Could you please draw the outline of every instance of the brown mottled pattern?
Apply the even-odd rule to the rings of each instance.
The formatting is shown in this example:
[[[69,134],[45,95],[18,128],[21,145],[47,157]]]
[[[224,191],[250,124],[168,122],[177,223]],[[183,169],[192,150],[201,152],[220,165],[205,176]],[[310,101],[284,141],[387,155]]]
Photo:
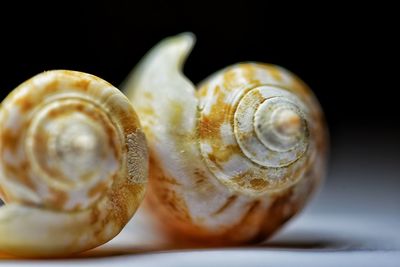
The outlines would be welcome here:
[[[167,177],[162,171],[157,160],[153,157],[151,152],[150,157],[149,180],[145,202],[145,206],[154,220],[156,225],[167,235],[175,236],[177,234],[181,235],[183,232],[187,232],[194,228],[201,229],[193,224],[189,211],[183,199],[176,194],[175,187],[179,186],[177,181],[172,183],[168,181],[174,181],[175,179],[171,177]]]
[[[222,206],[213,213],[213,215],[217,215],[221,213],[235,202],[238,196],[237,195],[234,195],[230,196]]]
[[[277,81],[281,82],[283,78],[282,75],[282,71],[275,66],[274,66],[267,64],[260,64],[256,65],[268,71],[271,76]]]
[[[53,188],[50,187],[49,190],[51,191],[49,199],[46,200],[50,202],[51,202],[54,208],[55,207],[64,207],[68,200],[69,200],[69,196],[67,192]]]
[[[118,225],[120,230],[122,230],[122,227],[127,223],[139,206],[140,202],[144,195],[144,185],[135,184],[125,181],[118,186],[118,190],[114,190],[110,191],[109,195],[110,201],[110,206],[113,210],[113,212],[109,213],[107,217],[106,216],[107,220],[112,221],[117,225]]]
[[[159,208],[160,214],[168,214],[168,218],[171,216],[177,220],[190,222],[190,216],[185,201],[178,195],[174,189],[174,186],[179,186],[179,184],[174,178],[166,176],[159,167],[159,163],[150,155],[150,164],[149,179],[150,177],[149,189],[154,193],[149,193],[148,196],[154,195],[155,197],[152,201],[156,203],[153,208],[158,210]]]
[[[2,200],[4,202],[8,202],[8,198],[6,197],[5,193],[0,186],[0,200]]]
[[[249,85],[256,86],[258,86],[262,84],[262,82],[257,78],[256,74],[257,70],[257,66],[255,64],[247,63],[243,63],[241,64],[235,65],[234,68],[238,68],[242,71],[243,75],[244,76],[246,81],[244,85],[243,83],[244,86],[249,87]]]
[[[4,173],[16,178],[17,181],[25,186],[29,187],[31,189],[35,190],[36,186],[29,176],[30,166],[28,162],[26,161],[21,161],[18,166],[13,165],[9,164],[4,166]],[[17,197],[11,192],[9,192],[8,195],[13,198]],[[5,190],[4,187],[3,190]]]
[[[92,231],[91,237],[88,241],[89,243],[85,245],[84,251],[85,250],[101,245],[119,233],[130,219],[137,209],[144,196],[145,187],[141,184],[134,184],[126,181],[125,179],[118,175],[116,178],[112,188],[101,202],[90,210],[89,225],[84,225]],[[104,230],[107,228],[111,228],[111,232],[107,234]],[[76,248],[72,243],[70,248],[76,250]],[[81,247],[83,244],[75,244],[75,246]]]
[[[222,226],[216,231],[211,231],[204,227],[193,224],[183,223],[171,225],[165,225],[161,226],[174,243],[185,245],[205,245],[209,246],[230,245],[245,243],[249,242],[259,232],[262,220],[265,214],[265,210],[261,209],[259,200],[254,200],[249,203],[244,213],[238,222],[233,224],[229,222]]]
[[[209,159],[217,165],[222,164],[230,159],[230,157],[236,153],[240,153],[240,149],[237,144],[229,145],[224,143],[221,137],[221,126],[225,123],[231,123],[232,118],[234,109],[234,106],[225,102],[226,94],[221,90],[219,86],[215,86],[214,93],[216,98],[216,102],[212,107],[208,115],[202,113],[200,119],[198,128],[200,141],[202,143],[206,143],[210,145],[213,151],[208,155]],[[202,89],[199,89],[200,95]]]
[[[174,225],[164,224],[162,227],[173,243],[180,244],[185,246],[190,245],[205,245],[209,246],[232,245],[261,242],[274,233],[280,228],[304,206],[312,192],[314,188],[310,187],[306,195],[299,199],[293,200],[293,190],[289,189],[277,194],[271,195],[271,203],[267,209],[260,206],[262,200],[256,200],[249,202],[247,209],[238,223],[232,224],[227,223],[225,227],[221,227],[218,231],[211,231],[192,224],[172,224]]]
[[[225,88],[233,88],[237,87],[241,85],[237,78],[237,74],[235,70],[236,69],[227,69],[225,73],[223,75],[223,79],[222,86]],[[220,87],[217,86],[214,91],[214,96],[215,96],[219,95],[220,91]]]
[[[25,113],[29,111],[34,107],[35,103],[34,100],[36,99],[28,99],[20,98],[16,100],[14,104],[20,109],[22,113]]]
[[[202,171],[197,169],[196,168],[193,172],[194,178],[195,188],[197,195],[207,198],[210,194],[217,193],[217,191],[214,185],[210,183],[209,179],[210,177]]]
[[[107,140],[109,147],[113,149],[106,153],[113,153],[115,158],[120,158],[120,152],[118,148],[119,144],[117,142],[117,134],[115,130],[115,126],[111,124],[107,116],[100,108],[87,108],[84,106],[93,106],[93,105],[84,101],[80,100],[80,103],[71,103],[62,105],[60,101],[60,108],[51,110],[47,115],[46,120],[59,119],[79,111],[82,115],[83,114],[97,123],[103,126]],[[65,176],[58,168],[58,166],[50,165],[48,163],[49,151],[46,151],[48,147],[44,145],[51,138],[47,134],[47,130],[40,127],[35,130],[34,136],[36,141],[33,148],[35,152],[35,158],[37,158],[41,167],[52,179],[64,182],[65,183],[72,183],[75,181],[70,181],[70,178]],[[99,155],[106,158],[108,155]],[[88,175],[88,172],[83,176]],[[93,171],[89,173],[93,173]]]
[[[76,81],[74,85],[75,86],[79,88],[81,88],[81,90],[86,91],[87,91],[91,82],[89,79],[81,79],[77,81]]]
[[[265,189],[263,188],[266,188],[268,184],[268,181],[264,180],[266,179],[255,178],[253,179],[251,179],[250,182],[251,188],[253,188],[255,190],[259,190],[261,191]]]
[[[101,194],[106,191],[109,185],[107,181],[105,181],[97,184],[88,191],[88,197],[91,198],[95,197],[96,196]]]
[[[205,141],[200,141],[211,146],[211,152],[205,157],[213,163],[211,169],[217,168],[217,172],[223,172],[223,165],[230,160],[231,156],[236,154],[246,158],[237,144],[224,144],[221,134],[221,126],[225,123],[229,123],[233,126],[233,114],[238,102],[228,104],[226,101],[233,98],[229,94],[237,94],[242,90],[242,97],[248,91],[255,87],[262,85],[272,85],[281,86],[296,93],[300,93],[300,98],[307,100],[307,97],[303,96],[310,92],[306,85],[289,72],[285,75],[293,78],[293,80],[284,80],[283,75],[284,69],[269,64],[247,63],[242,63],[227,68],[211,78],[217,80],[214,88],[210,88],[211,82],[204,82],[197,95],[203,103],[211,95],[204,90],[212,90],[214,99],[213,105],[210,108],[209,112],[205,113],[202,110],[199,123],[199,137]],[[269,187],[270,183],[260,176],[265,172],[262,167],[259,171],[248,171],[240,174],[230,180],[239,186],[262,192]],[[255,90],[254,97],[258,96],[259,101],[253,100],[259,104],[264,101],[264,97]],[[316,102],[307,102],[308,105],[313,106],[318,105]],[[246,134],[255,134],[253,133],[243,133],[242,138],[246,138]],[[253,168],[261,168],[256,164],[252,164]],[[294,85],[294,89],[289,88],[289,86]],[[263,72],[265,76],[260,76]],[[255,175],[254,179],[250,178]],[[236,98],[236,101],[241,100]],[[317,108],[317,113],[320,112]],[[248,104],[253,105],[253,103]]]
[[[4,128],[1,132],[1,139],[4,140],[2,144],[2,148],[6,149],[6,148],[10,150],[8,151],[16,151],[19,145],[19,139],[20,135],[17,133],[16,133],[11,129]]]

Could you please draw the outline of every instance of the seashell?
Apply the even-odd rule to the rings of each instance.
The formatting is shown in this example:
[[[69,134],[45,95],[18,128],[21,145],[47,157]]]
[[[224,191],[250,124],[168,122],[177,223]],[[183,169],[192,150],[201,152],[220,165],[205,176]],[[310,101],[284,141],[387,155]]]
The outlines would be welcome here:
[[[164,40],[151,50],[125,82],[124,91],[135,106],[148,139],[150,155],[149,190],[145,201],[147,208],[143,213],[163,237],[161,242],[193,242],[197,244],[241,244],[263,240],[275,232],[290,218],[300,211],[318,186],[323,176],[327,143],[327,133],[320,105],[311,91],[301,80],[284,68],[262,63],[242,63],[233,65],[217,72],[196,87],[182,74],[183,63],[191,50],[195,39],[189,32]]]
[[[117,89],[105,81],[93,75],[74,71],[56,70],[42,73],[21,84],[2,103],[0,115],[0,197],[6,204],[0,208],[0,251],[15,255],[41,257],[61,256],[79,252],[98,246],[108,241],[118,234],[136,211],[144,195],[148,172],[148,158],[146,141],[136,114],[128,99]]]

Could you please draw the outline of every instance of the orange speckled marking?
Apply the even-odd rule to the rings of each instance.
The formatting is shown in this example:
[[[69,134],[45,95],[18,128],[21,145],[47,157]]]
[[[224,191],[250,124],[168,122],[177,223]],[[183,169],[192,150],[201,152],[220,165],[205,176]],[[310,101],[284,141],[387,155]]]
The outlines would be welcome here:
[[[183,108],[179,102],[172,102],[170,106],[171,108],[171,115],[169,119],[170,122],[172,126],[178,126],[182,125],[184,119]]]
[[[252,92],[254,97],[258,100],[257,103],[261,104],[264,100],[265,102],[265,99],[261,92],[259,91],[254,90],[256,91]],[[247,101],[243,99],[242,101]]]
[[[0,200],[3,200],[3,202],[7,202],[6,198],[7,200],[7,198],[4,191],[3,191],[1,187],[0,188]]]
[[[50,188],[51,194],[51,200],[53,204],[54,202],[54,206],[58,207],[62,207],[67,203],[69,199],[69,195],[65,192],[56,189]]]
[[[156,178],[159,182],[164,183],[164,182],[168,184],[175,185],[181,185],[177,180],[171,177],[165,176],[167,175],[161,175],[160,173],[155,176],[158,178]],[[156,165],[155,161],[151,156],[150,158],[150,166],[154,166]]]
[[[113,150],[106,153],[113,153],[116,159],[120,159],[121,157],[119,149],[118,139],[115,127],[109,120],[109,116],[97,107],[93,110],[92,104],[84,100],[80,100],[80,103],[67,104],[51,110],[47,114],[46,120],[61,119],[71,115],[77,112],[80,112],[103,127],[108,145]],[[34,139],[35,137],[35,143],[40,145],[34,145],[33,149],[40,165],[40,166],[52,179],[69,183],[70,178],[64,176],[63,172],[58,169],[57,166],[52,166],[48,164],[47,165],[49,153],[47,143],[51,138],[48,131],[41,125],[35,131]],[[108,156],[103,154],[102,157],[106,157]],[[90,106],[91,108],[85,107]],[[60,106],[62,102],[60,101]]]
[[[90,198],[94,197],[103,193],[107,190],[108,186],[108,182],[106,181],[97,184],[88,191],[88,197]]]
[[[141,126],[143,126],[143,130],[146,134],[146,138],[149,140],[153,140],[155,139],[155,135],[152,133],[151,128],[151,127],[155,125],[154,119],[150,117],[154,117],[156,114],[153,108],[149,105],[142,105],[144,106],[139,106],[137,110],[141,116],[147,116],[152,119],[145,120],[147,121]]]
[[[119,191],[114,190],[110,191],[109,197],[112,205],[114,212],[109,214],[107,220],[111,220],[115,222],[118,226],[123,227],[129,219],[132,213],[129,210],[129,203],[130,199],[129,194],[133,192],[137,193],[138,189],[143,187],[136,185],[129,185],[126,181],[120,186]],[[132,191],[129,189],[133,189]]]
[[[234,107],[224,101],[225,95],[218,86],[214,90],[219,93],[215,95],[216,101],[212,107],[210,111],[209,115],[203,114],[200,118],[198,129],[199,136],[200,140],[205,140],[199,142],[205,142],[211,145],[212,152],[208,155],[210,160],[214,162],[218,165],[223,163],[227,161],[236,153],[241,153],[238,144],[232,144],[228,145],[224,143],[221,134],[221,126],[225,123],[230,123],[233,118],[232,112]]]
[[[175,191],[164,188],[164,189],[161,193],[160,198],[164,200],[163,202],[169,207],[169,210],[176,214],[176,216],[182,220],[186,221],[190,221],[190,217],[186,204],[179,196]]]
[[[154,116],[155,114],[155,113],[154,109],[150,106],[145,106],[147,107],[143,107],[139,110],[143,113],[147,115]]]
[[[222,206],[217,210],[213,213],[213,215],[217,215],[223,212],[236,201],[238,196],[237,195],[233,195],[231,196],[230,196]]]
[[[143,94],[143,96],[149,100],[152,100],[153,98],[153,94],[151,92],[147,91],[146,90]]]
[[[261,191],[263,190],[267,187],[269,183],[268,184],[267,180],[258,178],[253,178],[255,179],[250,180],[250,184],[252,189]]]
[[[245,222],[249,220],[249,217],[253,216],[253,214],[259,205],[260,205],[261,201],[259,200],[255,200],[251,202],[250,202],[248,206],[248,209],[244,216],[243,216],[241,220],[237,225],[243,225],[244,223]]]
[[[89,181],[92,178],[95,173],[94,171],[90,171],[80,176],[79,180],[85,182]]]
[[[241,153],[239,146],[235,145],[226,145],[225,147],[221,149],[221,147],[213,146],[213,152],[208,155],[210,160],[214,162],[214,163],[218,165],[218,164],[229,161],[229,160],[234,154]]]
[[[193,173],[194,173],[196,177],[195,184],[199,186],[203,185],[204,183],[208,183],[207,181],[208,177],[200,170],[196,169]]]
[[[15,132],[11,129],[7,129],[9,128],[1,127],[3,128],[1,132],[0,131],[1,136],[0,137],[2,141],[1,148],[3,150],[9,150],[11,153],[16,154],[19,143],[20,138],[22,133],[20,132],[13,133]]]
[[[270,184],[269,180],[264,179],[259,176],[260,174],[253,170],[248,170],[250,171],[244,172],[232,178],[229,180],[236,184],[243,188],[251,190],[259,190],[259,192],[263,192],[266,188],[270,186]]]
[[[45,86],[44,90],[43,91],[45,92],[42,92],[46,95],[50,94],[55,91],[59,88],[59,80],[55,79],[53,80]],[[79,81],[81,81],[80,79]]]
[[[25,113],[33,108],[34,108],[35,103],[35,99],[25,98],[20,98],[15,102],[15,106],[18,106],[21,112],[24,113]]]
[[[267,213],[265,215],[265,221],[262,226],[260,234],[257,238],[260,239],[264,239],[272,233],[284,225],[285,222],[295,215],[302,205],[302,203],[294,203],[290,200],[293,194],[293,190],[289,189],[273,198],[272,202],[268,209]]]
[[[202,198],[208,198],[210,194],[215,194],[218,192],[215,186],[209,181],[210,177],[202,171],[197,169],[196,168],[193,172],[192,176],[194,177],[194,186],[196,193],[197,197]]]
[[[234,69],[228,69],[223,75],[223,87],[228,89],[229,88],[233,88],[241,85],[237,78],[237,75]],[[214,92],[214,95],[216,95],[220,93],[219,87],[218,85]]]
[[[172,222],[176,220],[190,222],[191,220],[186,204],[170,186],[164,185],[158,181],[153,182],[154,187],[152,188],[157,196],[156,204],[160,207],[161,213],[169,214],[167,217],[173,216],[168,221]],[[159,177],[165,176],[161,173],[157,173],[159,174],[153,177],[153,171],[149,179],[155,179],[159,180]],[[161,181],[165,179],[166,178],[161,178]],[[172,179],[171,177],[166,179]],[[155,185],[156,182],[159,185]],[[159,209],[154,207],[152,208]],[[149,168],[152,169],[153,167]]]
[[[97,207],[95,207],[91,209],[90,218],[90,224],[94,224],[98,222],[99,221],[100,213],[100,212]]]
[[[195,141],[197,141],[197,137],[196,133],[177,132],[176,129],[180,129],[184,125],[185,115],[183,108],[179,102],[172,101],[170,104],[170,116],[168,122],[170,126],[170,132],[168,133],[174,143],[176,147],[176,151],[186,151],[190,150],[190,145]]]
[[[246,84],[243,85],[247,86],[250,84],[254,85],[252,86],[257,86],[261,84],[260,80],[257,77],[257,69],[256,65],[249,63],[243,63],[245,64],[240,64],[236,67],[238,68],[243,72],[243,76],[244,76],[246,80]]]
[[[33,181],[32,181],[28,175],[28,174],[30,170],[30,166],[27,161],[23,161],[20,165],[16,166],[8,164],[9,165],[4,166],[5,173],[13,175],[17,180],[25,186],[35,191],[36,187],[36,186]]]
[[[88,90],[89,86],[91,82],[90,80],[86,79],[82,79],[77,81],[76,81],[74,85],[79,88],[83,90],[84,91]]]
[[[200,89],[201,90],[196,90],[196,94],[199,98],[203,98],[207,96],[209,88],[209,85],[207,84],[205,84],[201,86]]]
[[[264,69],[268,71],[271,76],[276,80],[278,81],[282,81],[283,79],[283,77],[280,69],[275,66],[274,66],[267,64],[261,64],[257,65]]]
[[[184,200],[178,196],[174,189],[174,187],[180,184],[173,178],[168,177],[163,173],[156,160],[151,156],[150,157],[149,178],[151,182],[149,184],[149,201],[153,204],[151,205],[155,213],[159,213],[160,216],[168,218],[168,220],[163,220],[163,222],[167,224],[171,223],[172,224],[177,223],[177,221],[181,221],[190,222],[191,220],[188,209]],[[168,182],[166,183],[165,181],[176,181],[172,183]]]

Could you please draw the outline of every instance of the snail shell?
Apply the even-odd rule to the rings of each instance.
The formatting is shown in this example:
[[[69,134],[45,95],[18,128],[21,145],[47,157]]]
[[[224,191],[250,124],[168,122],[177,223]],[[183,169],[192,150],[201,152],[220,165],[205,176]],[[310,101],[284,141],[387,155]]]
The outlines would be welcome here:
[[[258,63],[242,63],[227,67],[208,78],[196,88],[182,73],[183,64],[194,43],[194,36],[188,32],[165,40],[153,48],[128,78],[125,84],[125,91],[137,110],[149,143],[150,156],[149,191],[146,198],[147,209],[145,213],[152,217],[157,229],[168,240],[194,241],[198,243],[235,244],[262,240],[273,233],[302,208],[321,180],[325,164],[326,130],[321,109],[315,97],[306,85],[292,73],[278,66]]]
[[[109,240],[119,233],[134,213],[143,198],[148,171],[148,159],[146,142],[137,117],[128,99],[117,89],[105,81],[92,75],[73,71],[57,70],[42,73],[21,84],[3,101],[0,114],[0,196],[6,204],[0,208],[0,251],[16,255],[31,256],[54,256],[65,255],[86,250],[97,246]]]

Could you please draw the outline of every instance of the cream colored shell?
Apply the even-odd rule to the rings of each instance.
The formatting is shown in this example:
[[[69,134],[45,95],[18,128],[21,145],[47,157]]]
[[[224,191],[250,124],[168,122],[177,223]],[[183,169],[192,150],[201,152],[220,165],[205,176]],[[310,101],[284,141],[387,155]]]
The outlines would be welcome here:
[[[150,155],[150,175],[149,192],[146,199],[147,213],[157,226],[155,230],[168,242],[195,240],[197,242],[233,244],[261,240],[273,233],[302,208],[320,182],[325,164],[326,130],[321,109],[315,97],[306,85],[294,75],[281,67],[260,63],[242,63],[227,67],[208,78],[196,88],[182,73],[183,64],[194,43],[194,36],[188,32],[162,41],[150,51],[126,81],[124,90],[136,108],[149,141]]]
[[[53,256],[66,255],[86,250],[97,246],[109,240],[119,233],[137,209],[143,197],[148,173],[148,158],[145,137],[141,130],[139,121],[128,99],[117,89],[105,81],[92,75],[73,71],[57,70],[42,73],[21,84],[2,103],[0,114],[0,196],[7,205],[0,207],[0,251],[16,255],[29,256]]]

